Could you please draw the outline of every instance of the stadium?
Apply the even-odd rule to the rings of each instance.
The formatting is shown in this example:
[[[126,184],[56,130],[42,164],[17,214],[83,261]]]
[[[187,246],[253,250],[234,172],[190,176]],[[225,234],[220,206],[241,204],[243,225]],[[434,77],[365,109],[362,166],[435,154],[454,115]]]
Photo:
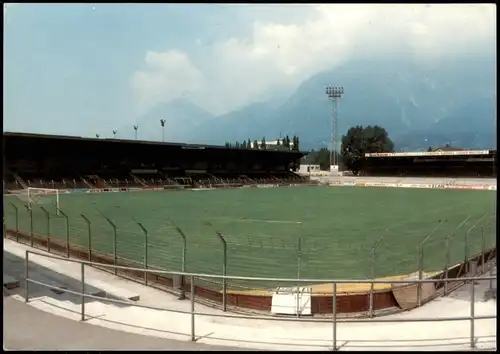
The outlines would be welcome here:
[[[316,179],[293,172],[291,168],[306,154],[296,151],[276,151],[199,145],[82,138],[4,132],[4,215],[5,237],[58,254],[97,262],[151,269],[233,276],[298,279],[390,279],[459,277],[483,272],[496,257],[496,150],[418,153],[367,154],[365,168],[359,177],[332,176]],[[341,313],[368,313],[412,308],[452,289],[437,285],[426,289],[417,301],[415,286],[401,290],[385,284],[339,284],[336,308]],[[219,281],[205,279],[196,283],[196,293],[212,304],[273,313],[273,297],[287,291],[279,281]],[[183,296],[189,289],[186,278],[120,271],[119,275]],[[318,282],[307,286],[310,314],[331,313],[333,305],[331,285]]]

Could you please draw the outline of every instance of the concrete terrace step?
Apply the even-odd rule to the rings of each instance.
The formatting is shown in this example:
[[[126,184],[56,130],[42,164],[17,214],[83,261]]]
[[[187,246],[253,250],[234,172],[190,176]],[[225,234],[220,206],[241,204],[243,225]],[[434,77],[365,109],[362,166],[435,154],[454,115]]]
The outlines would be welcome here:
[[[38,272],[32,272],[37,274],[30,275],[30,278],[34,280],[51,286],[69,290],[77,292],[81,292],[81,282],[75,279],[61,275],[58,273],[44,274],[44,271]],[[104,290],[86,283],[85,288],[85,293],[95,296],[106,297],[106,291]],[[62,290],[59,290],[46,288],[56,294],[61,294],[66,293]]]
[[[7,289],[11,289],[18,288],[20,285],[20,281],[7,274],[3,274],[3,287]]]
[[[138,301],[140,298],[139,294],[123,288],[117,287],[108,283],[98,280],[93,280],[88,282],[89,286],[93,286],[98,288],[104,290],[107,297],[113,297],[122,300]]]
[[[48,284],[49,285],[63,289],[66,289],[71,291],[80,292],[81,290],[80,288],[76,288],[73,283],[73,286],[70,286],[61,282],[56,281],[52,280],[46,281],[48,282],[43,281],[43,282]],[[85,293],[91,295],[95,296],[104,297],[106,296],[106,291],[103,290],[86,284],[85,287]],[[53,289],[49,289],[53,292],[57,294],[63,294],[66,292],[63,290]]]

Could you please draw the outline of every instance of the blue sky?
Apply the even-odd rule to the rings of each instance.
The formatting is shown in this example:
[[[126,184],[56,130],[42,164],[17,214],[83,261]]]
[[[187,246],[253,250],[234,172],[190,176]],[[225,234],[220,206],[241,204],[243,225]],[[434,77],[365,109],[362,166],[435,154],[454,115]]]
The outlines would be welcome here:
[[[437,6],[411,5],[389,6],[357,5],[264,5],[176,4],[16,4],[9,6],[4,14],[4,130],[77,135],[90,135],[135,122],[157,105],[178,98],[184,98],[215,114],[223,114],[251,103],[291,94],[300,83],[312,75],[358,57],[397,55],[403,60],[413,60],[427,66],[470,51],[494,51],[496,20],[494,5],[445,5]]]

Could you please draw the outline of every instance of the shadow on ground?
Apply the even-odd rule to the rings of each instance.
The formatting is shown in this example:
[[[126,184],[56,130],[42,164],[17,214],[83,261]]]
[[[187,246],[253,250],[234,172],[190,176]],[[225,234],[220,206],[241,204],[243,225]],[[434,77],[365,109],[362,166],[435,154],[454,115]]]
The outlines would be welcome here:
[[[81,292],[81,280],[73,278],[61,273],[30,261],[28,269],[29,279],[41,282],[52,286],[64,288],[72,291]],[[19,295],[25,297],[25,259],[18,256],[4,249],[3,270],[3,274],[8,275],[12,277],[20,282],[20,287],[10,290],[9,293]],[[61,301],[67,301],[77,305],[81,305],[81,297],[76,295],[51,289],[34,283],[28,283],[28,290],[29,300],[40,299],[47,296]],[[86,284],[85,289],[85,293],[95,295],[111,299],[124,300],[111,295],[102,289]],[[112,303],[113,306],[120,307],[126,307],[130,305]],[[86,298],[84,303],[90,303],[97,300],[90,298]],[[58,264],[64,268],[64,260]]]

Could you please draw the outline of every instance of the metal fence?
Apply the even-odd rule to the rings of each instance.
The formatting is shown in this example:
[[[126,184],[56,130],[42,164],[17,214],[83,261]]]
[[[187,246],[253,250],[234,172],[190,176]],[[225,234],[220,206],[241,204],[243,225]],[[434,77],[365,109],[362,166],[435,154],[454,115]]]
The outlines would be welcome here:
[[[483,253],[496,245],[496,215],[486,214],[474,220],[469,216],[452,228],[444,221],[436,223],[429,234],[421,236],[420,244],[403,246],[411,250],[401,255],[402,242],[387,239],[391,229],[380,231],[376,242],[362,246],[357,249],[336,249],[334,245],[317,244],[314,238],[306,237],[315,230],[302,230],[297,227],[295,234],[288,238],[276,237],[263,239],[258,234],[245,240],[235,240],[231,233],[208,221],[194,221],[176,224],[171,220],[165,220],[160,229],[151,227],[129,215],[118,224],[115,220],[96,208],[83,214],[75,211],[56,210],[54,205],[34,205],[30,208],[17,202],[5,202],[4,207],[4,221],[6,229],[18,238],[20,234],[28,235],[32,247],[36,237],[45,239],[48,252],[55,245],[64,245],[68,257],[73,246],[85,251],[91,261],[95,255],[110,255],[115,265],[125,262],[129,265],[145,268],[168,269],[221,275],[238,274],[270,278],[277,275],[297,279],[320,276],[344,277],[354,269],[358,270],[358,276],[353,278],[375,278],[394,274],[396,269],[399,274],[418,273],[422,279],[427,271],[444,271],[476,254]],[[235,278],[228,282],[216,283],[212,277],[204,280],[205,285],[215,290],[259,288],[263,289],[277,287],[275,282],[252,283]]]
[[[86,284],[85,277],[85,266],[103,267],[122,270],[151,272],[152,270],[104,264],[100,264],[93,262],[69,259],[27,250],[25,256],[25,301],[29,302],[29,284],[33,283],[50,289],[57,290],[81,297],[81,321],[85,321],[85,303],[87,298],[130,306],[134,306],[149,309],[186,314],[191,317],[190,332],[190,341],[196,341],[196,316],[203,316],[246,319],[262,321],[276,321],[291,322],[295,321],[325,323],[332,323],[332,349],[335,351],[339,349],[337,342],[337,328],[339,323],[365,322],[376,323],[421,322],[470,321],[470,336],[469,341],[471,349],[476,346],[475,327],[476,320],[496,319],[496,314],[488,315],[475,315],[475,292],[474,285],[475,281],[486,280],[493,281],[497,276],[488,276],[461,278],[410,280],[367,280],[315,279],[288,279],[227,276],[169,271],[154,271],[162,274],[172,276],[177,275],[189,278],[190,290],[189,294],[191,306],[189,311],[147,305],[90,295],[85,293]],[[470,296],[470,315],[457,317],[401,318],[353,319],[337,318],[337,306],[332,306],[332,319],[306,318],[283,318],[256,316],[248,316],[223,313],[208,313],[195,310],[196,293],[195,284],[197,278],[217,280],[222,283],[233,280],[268,282],[276,282],[295,286],[298,284],[327,283],[332,285],[332,304],[337,304],[337,283],[356,283],[375,284],[405,284],[446,283],[461,281],[469,282]],[[77,292],[61,288],[35,280],[30,278],[29,270],[30,254],[77,263],[81,264],[81,291]]]

